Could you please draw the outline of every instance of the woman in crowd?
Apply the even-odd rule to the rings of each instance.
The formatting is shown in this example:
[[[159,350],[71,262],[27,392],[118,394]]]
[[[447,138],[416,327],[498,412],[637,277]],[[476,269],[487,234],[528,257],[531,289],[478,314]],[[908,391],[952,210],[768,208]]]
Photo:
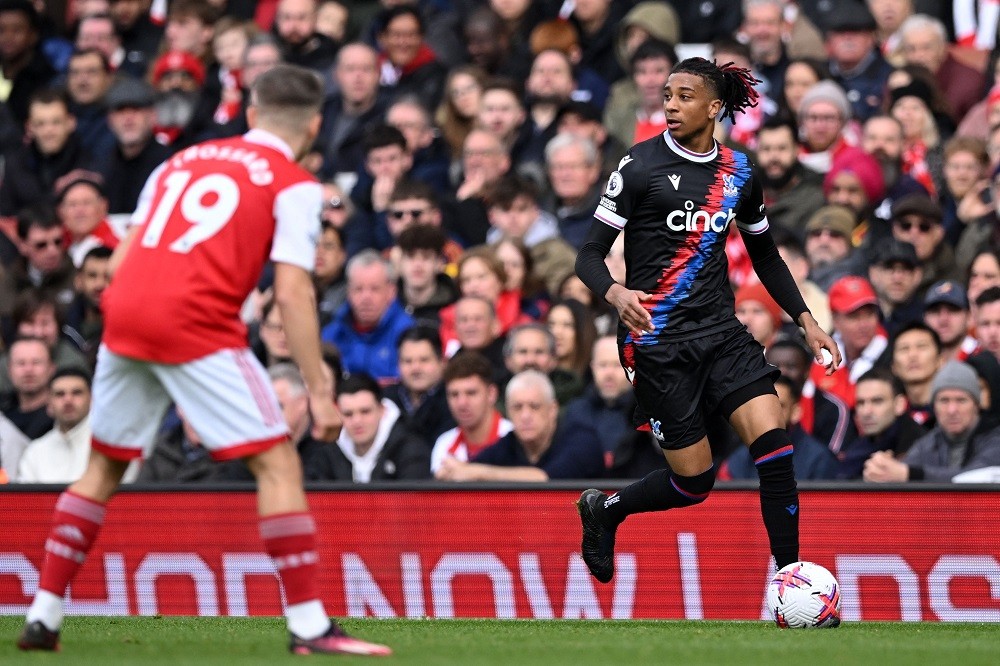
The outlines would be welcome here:
[[[532,321],[530,317],[521,310],[521,291],[507,289],[508,279],[504,265],[490,246],[477,246],[466,251],[458,263],[457,281],[462,297],[476,297],[481,298],[493,304],[499,327],[499,335],[504,335],[515,326]],[[453,345],[456,338],[455,327],[455,305],[451,304],[440,311],[442,344],[446,349]]]
[[[512,238],[505,238],[494,245],[494,252],[504,267],[507,277],[505,285],[508,291],[521,293],[521,310],[531,318],[537,320],[542,318],[548,309],[549,299],[542,281],[536,273],[531,253],[523,242]]]
[[[435,120],[441,131],[441,135],[448,147],[453,160],[459,159],[466,136],[473,128],[479,111],[485,74],[476,65],[460,65],[450,70],[445,82],[444,97],[436,112]]]
[[[592,349],[597,335],[593,320],[584,304],[572,299],[555,303],[550,310],[545,323],[555,339],[557,363],[559,368],[572,373],[581,379],[585,378],[589,368]]]
[[[798,126],[798,110],[805,93],[814,85],[820,81],[830,77],[824,64],[818,61],[807,58],[802,58],[790,62],[785,72],[782,97],[778,100],[779,116],[792,121]]]
[[[945,143],[943,173],[945,186],[940,198],[943,215],[942,223],[946,231],[945,239],[953,246],[957,245],[965,225],[963,214],[967,215],[964,209],[975,208],[975,200],[981,197],[988,186],[981,180],[987,175],[988,159],[985,142],[977,138],[957,136]]]

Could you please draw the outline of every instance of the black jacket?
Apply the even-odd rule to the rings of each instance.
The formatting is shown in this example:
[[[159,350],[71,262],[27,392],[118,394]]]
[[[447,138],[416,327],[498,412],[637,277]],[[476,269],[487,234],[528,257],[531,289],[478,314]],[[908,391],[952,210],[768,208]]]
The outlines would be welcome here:
[[[138,155],[133,158],[125,158],[117,145],[109,152],[101,162],[101,171],[105,181],[105,190],[108,200],[110,214],[131,213],[135,210],[139,195],[146,181],[153,170],[174,153],[170,148],[157,142],[151,136],[146,145]]]
[[[410,426],[405,418],[399,418],[392,428],[384,446],[378,455],[371,477],[371,481],[412,480],[426,479],[430,477],[430,446],[411,431]],[[353,465],[335,442],[324,445],[304,463],[304,472],[307,480],[322,481],[353,481]]]
[[[91,157],[82,147],[76,135],[72,134],[61,151],[53,155],[42,155],[33,142],[9,152],[4,157],[5,164],[3,181],[0,185],[0,216],[14,216],[21,209],[30,205],[45,202],[54,203],[53,186],[60,177],[77,168],[91,168]]]
[[[456,425],[448,407],[443,384],[439,383],[430,392],[415,410],[411,410],[412,405],[406,389],[400,384],[390,386],[385,389],[384,395],[397,405],[410,423],[411,430],[428,443],[434,443],[440,435]]]
[[[19,126],[23,127],[28,115],[29,101],[34,92],[51,84],[58,74],[39,48],[24,68],[14,76],[12,87],[6,102]]]

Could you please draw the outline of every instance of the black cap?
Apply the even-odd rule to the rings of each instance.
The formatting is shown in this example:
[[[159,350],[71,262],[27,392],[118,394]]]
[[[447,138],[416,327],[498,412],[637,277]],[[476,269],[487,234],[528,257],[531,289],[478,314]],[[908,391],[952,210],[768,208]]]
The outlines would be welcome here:
[[[912,268],[919,267],[921,263],[918,258],[914,247],[911,243],[891,238],[878,244],[875,254],[875,263],[882,266],[887,266],[896,263],[903,263],[908,265]]]
[[[936,282],[928,291],[925,296],[924,303],[925,309],[934,305],[943,303],[951,305],[962,310],[969,310],[969,305],[966,292],[964,288],[959,282],[950,280]]]
[[[943,218],[942,208],[926,194],[917,192],[906,195],[897,200],[892,204],[891,211],[891,216],[894,220],[906,215],[916,215],[937,222],[941,222]]]
[[[577,116],[586,121],[601,123],[603,120],[601,110],[594,104],[590,102],[573,100],[566,103],[559,109],[556,119],[556,123],[567,114],[572,114]]]
[[[862,32],[875,31],[877,27],[875,19],[869,10],[865,2],[852,2],[847,3],[829,17],[827,21],[827,33],[838,32]]]
[[[153,106],[155,102],[155,92],[149,84],[144,81],[130,77],[126,77],[116,81],[105,97],[105,104],[110,111],[128,107],[139,108],[148,108]]]

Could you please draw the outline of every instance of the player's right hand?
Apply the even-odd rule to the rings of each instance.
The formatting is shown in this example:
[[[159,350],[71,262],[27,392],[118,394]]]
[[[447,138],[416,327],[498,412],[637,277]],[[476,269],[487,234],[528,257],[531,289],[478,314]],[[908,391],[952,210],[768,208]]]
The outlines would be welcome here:
[[[606,296],[607,301],[617,309],[621,321],[629,330],[635,338],[641,337],[645,332],[650,332],[654,330],[651,314],[641,304],[652,300],[653,296],[645,292],[637,290],[630,290],[619,284],[615,284],[609,290]]]
[[[333,442],[337,440],[343,425],[343,420],[341,415],[330,395],[316,394],[310,394],[309,403],[312,420],[312,435],[315,440],[326,442]]]

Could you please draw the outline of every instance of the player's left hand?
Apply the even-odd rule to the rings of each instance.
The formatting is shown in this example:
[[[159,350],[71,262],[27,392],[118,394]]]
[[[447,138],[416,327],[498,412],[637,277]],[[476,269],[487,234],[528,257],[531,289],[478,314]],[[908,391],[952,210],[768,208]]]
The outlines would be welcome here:
[[[806,312],[801,315],[799,323],[805,334],[806,342],[813,354],[816,362],[826,367],[826,375],[831,375],[840,366],[842,359],[839,348],[831,336],[822,329],[810,313]]]

